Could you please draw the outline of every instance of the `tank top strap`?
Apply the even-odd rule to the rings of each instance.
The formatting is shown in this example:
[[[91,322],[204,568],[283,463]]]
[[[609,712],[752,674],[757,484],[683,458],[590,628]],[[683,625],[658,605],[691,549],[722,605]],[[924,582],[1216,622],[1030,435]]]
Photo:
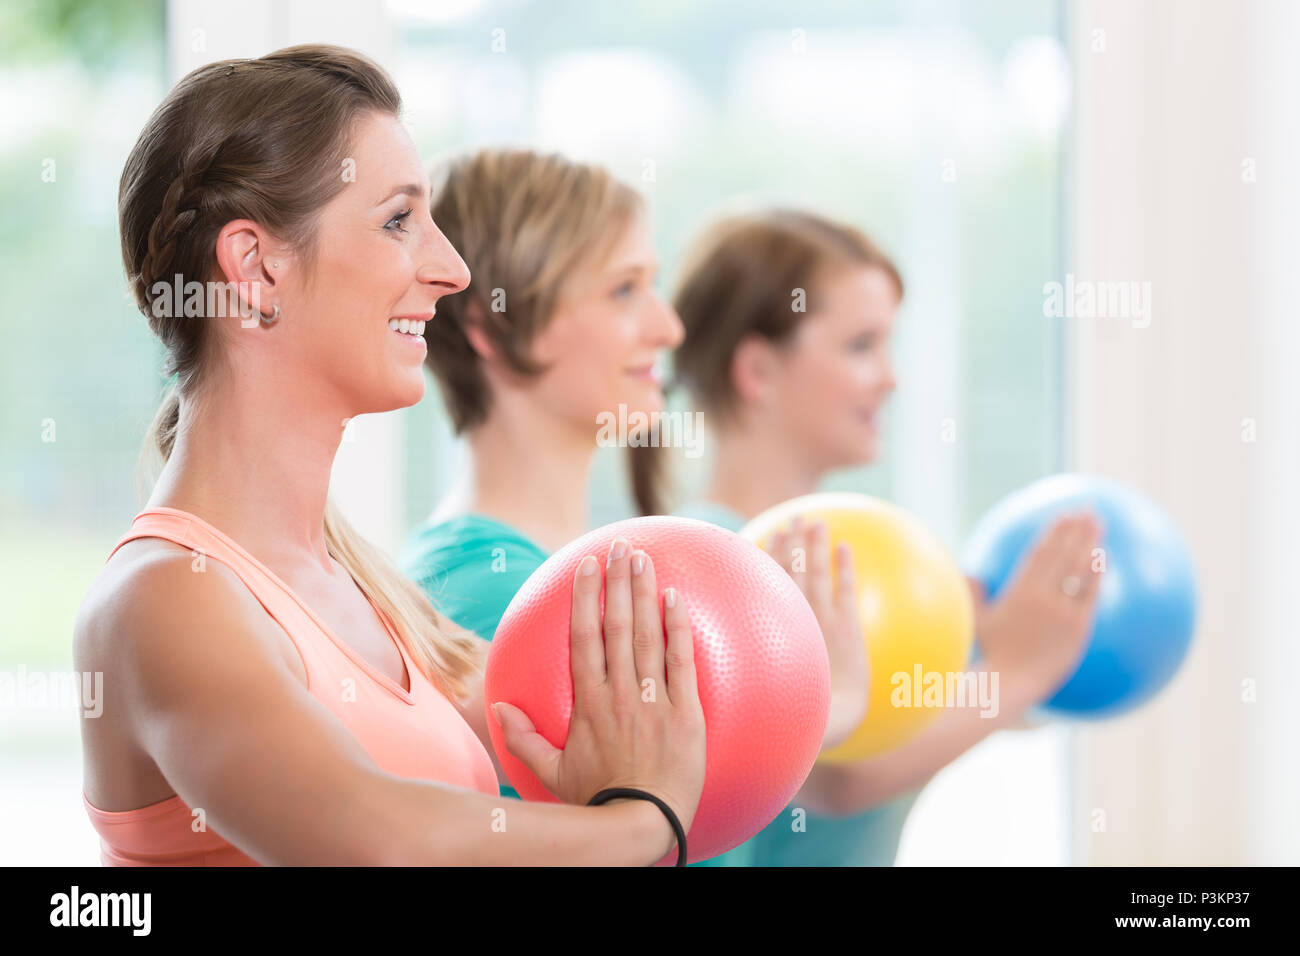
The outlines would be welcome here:
[[[317,665],[322,653],[329,657],[339,654],[406,704],[414,704],[419,682],[422,686],[427,680],[413,660],[391,621],[369,595],[365,595],[403,659],[410,685],[409,690],[376,670],[351,647],[337,637],[310,607],[303,603],[288,585],[254,556],[220,530],[196,515],[174,508],[156,507],[143,510],[135,518],[129,531],[119,539],[109,557],[125,543],[139,538],[156,537],[187,547],[201,557],[217,560],[231,569],[272,617],[280,624],[297,650],[309,675],[322,669]]]
[[[229,567],[273,617],[285,624],[285,617],[293,617],[297,603],[290,592],[267,567],[216,528],[194,515],[177,509],[158,507],[142,510],[134,519],[130,528],[114,545],[109,558],[126,543],[141,538],[160,538],[188,548],[197,560],[215,559]]]
[[[143,510],[135,516],[128,531],[119,538],[106,560],[111,559],[124,544],[142,538],[156,537],[171,541],[195,551],[210,553],[215,549],[203,546],[206,542],[201,539],[201,526],[192,515],[172,509],[156,508]]]

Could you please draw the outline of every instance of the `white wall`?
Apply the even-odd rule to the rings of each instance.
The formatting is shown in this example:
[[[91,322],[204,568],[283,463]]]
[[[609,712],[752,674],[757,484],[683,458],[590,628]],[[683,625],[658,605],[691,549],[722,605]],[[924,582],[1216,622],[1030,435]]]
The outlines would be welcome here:
[[[1150,281],[1153,307],[1149,328],[1114,320],[1076,320],[1067,325],[1071,460],[1075,468],[1112,474],[1149,493],[1172,514],[1189,539],[1201,584],[1200,622],[1189,662],[1168,692],[1135,716],[1085,729],[1079,736],[1073,829],[1076,862],[1099,864],[1224,864],[1300,862],[1297,769],[1297,616],[1292,603],[1300,570],[1296,549],[1300,422],[1294,365],[1300,354],[1294,314],[1297,252],[1290,225],[1300,211],[1300,192],[1292,188],[1296,165],[1296,7],[1286,2],[1080,0],[1069,7],[1077,108],[1071,153],[1069,269],[1080,279]],[[1247,681],[1255,681],[1256,701],[1243,700]],[[1094,830],[1098,810],[1105,812],[1104,831]]]

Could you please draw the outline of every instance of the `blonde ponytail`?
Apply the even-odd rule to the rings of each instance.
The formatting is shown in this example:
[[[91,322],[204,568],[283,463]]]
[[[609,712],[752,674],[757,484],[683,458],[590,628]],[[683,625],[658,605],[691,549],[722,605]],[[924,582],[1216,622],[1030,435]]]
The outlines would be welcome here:
[[[424,675],[451,699],[463,699],[468,693],[467,679],[482,666],[483,641],[453,624],[436,611],[420,587],[401,573],[383,553],[354,530],[332,502],[328,502],[325,513],[325,535],[329,553],[346,568],[361,589],[393,623],[405,647]]]
[[[147,432],[138,460],[138,484],[141,503],[146,502],[173,448],[179,423],[180,391],[176,385],[171,385],[157,410]]]

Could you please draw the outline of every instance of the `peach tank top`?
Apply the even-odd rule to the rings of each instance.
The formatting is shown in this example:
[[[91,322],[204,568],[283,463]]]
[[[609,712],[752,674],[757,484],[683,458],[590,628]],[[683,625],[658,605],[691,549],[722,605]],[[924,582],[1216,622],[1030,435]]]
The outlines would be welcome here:
[[[164,507],[142,510],[112,552],[135,538],[154,537],[169,540],[229,566],[290,637],[304,664],[309,692],[341,720],[380,767],[397,776],[434,780],[495,795],[499,790],[494,765],[478,737],[443,693],[426,678],[411,659],[391,623],[376,607],[376,611],[400,652],[409,678],[409,691],[376,670],[331,631],[274,573],[216,528],[189,512]],[[132,866],[159,865],[198,866],[257,865],[255,861],[210,829],[195,831],[193,813],[178,795],[138,809],[112,812],[93,807],[83,794],[83,802],[101,841],[101,859],[105,865]]]

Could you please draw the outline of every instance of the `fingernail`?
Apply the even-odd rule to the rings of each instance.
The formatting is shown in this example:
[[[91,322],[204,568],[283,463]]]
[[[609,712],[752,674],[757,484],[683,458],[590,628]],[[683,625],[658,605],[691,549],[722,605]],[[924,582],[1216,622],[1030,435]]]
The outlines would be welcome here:
[[[645,563],[645,556],[643,552],[637,551],[632,558],[632,571],[634,575],[639,574],[643,571]]]
[[[583,558],[580,564],[579,573],[583,576],[589,576],[595,573],[597,569],[597,564],[596,559],[589,555]]]
[[[676,607],[677,601],[677,594],[674,588],[669,588],[665,589],[664,598],[665,608],[672,608]]]
[[[615,560],[621,559],[626,554],[627,548],[627,542],[621,538],[616,540],[612,543],[607,564]]]
[[[494,718],[500,724],[500,702],[495,702],[490,705],[491,712]]]

